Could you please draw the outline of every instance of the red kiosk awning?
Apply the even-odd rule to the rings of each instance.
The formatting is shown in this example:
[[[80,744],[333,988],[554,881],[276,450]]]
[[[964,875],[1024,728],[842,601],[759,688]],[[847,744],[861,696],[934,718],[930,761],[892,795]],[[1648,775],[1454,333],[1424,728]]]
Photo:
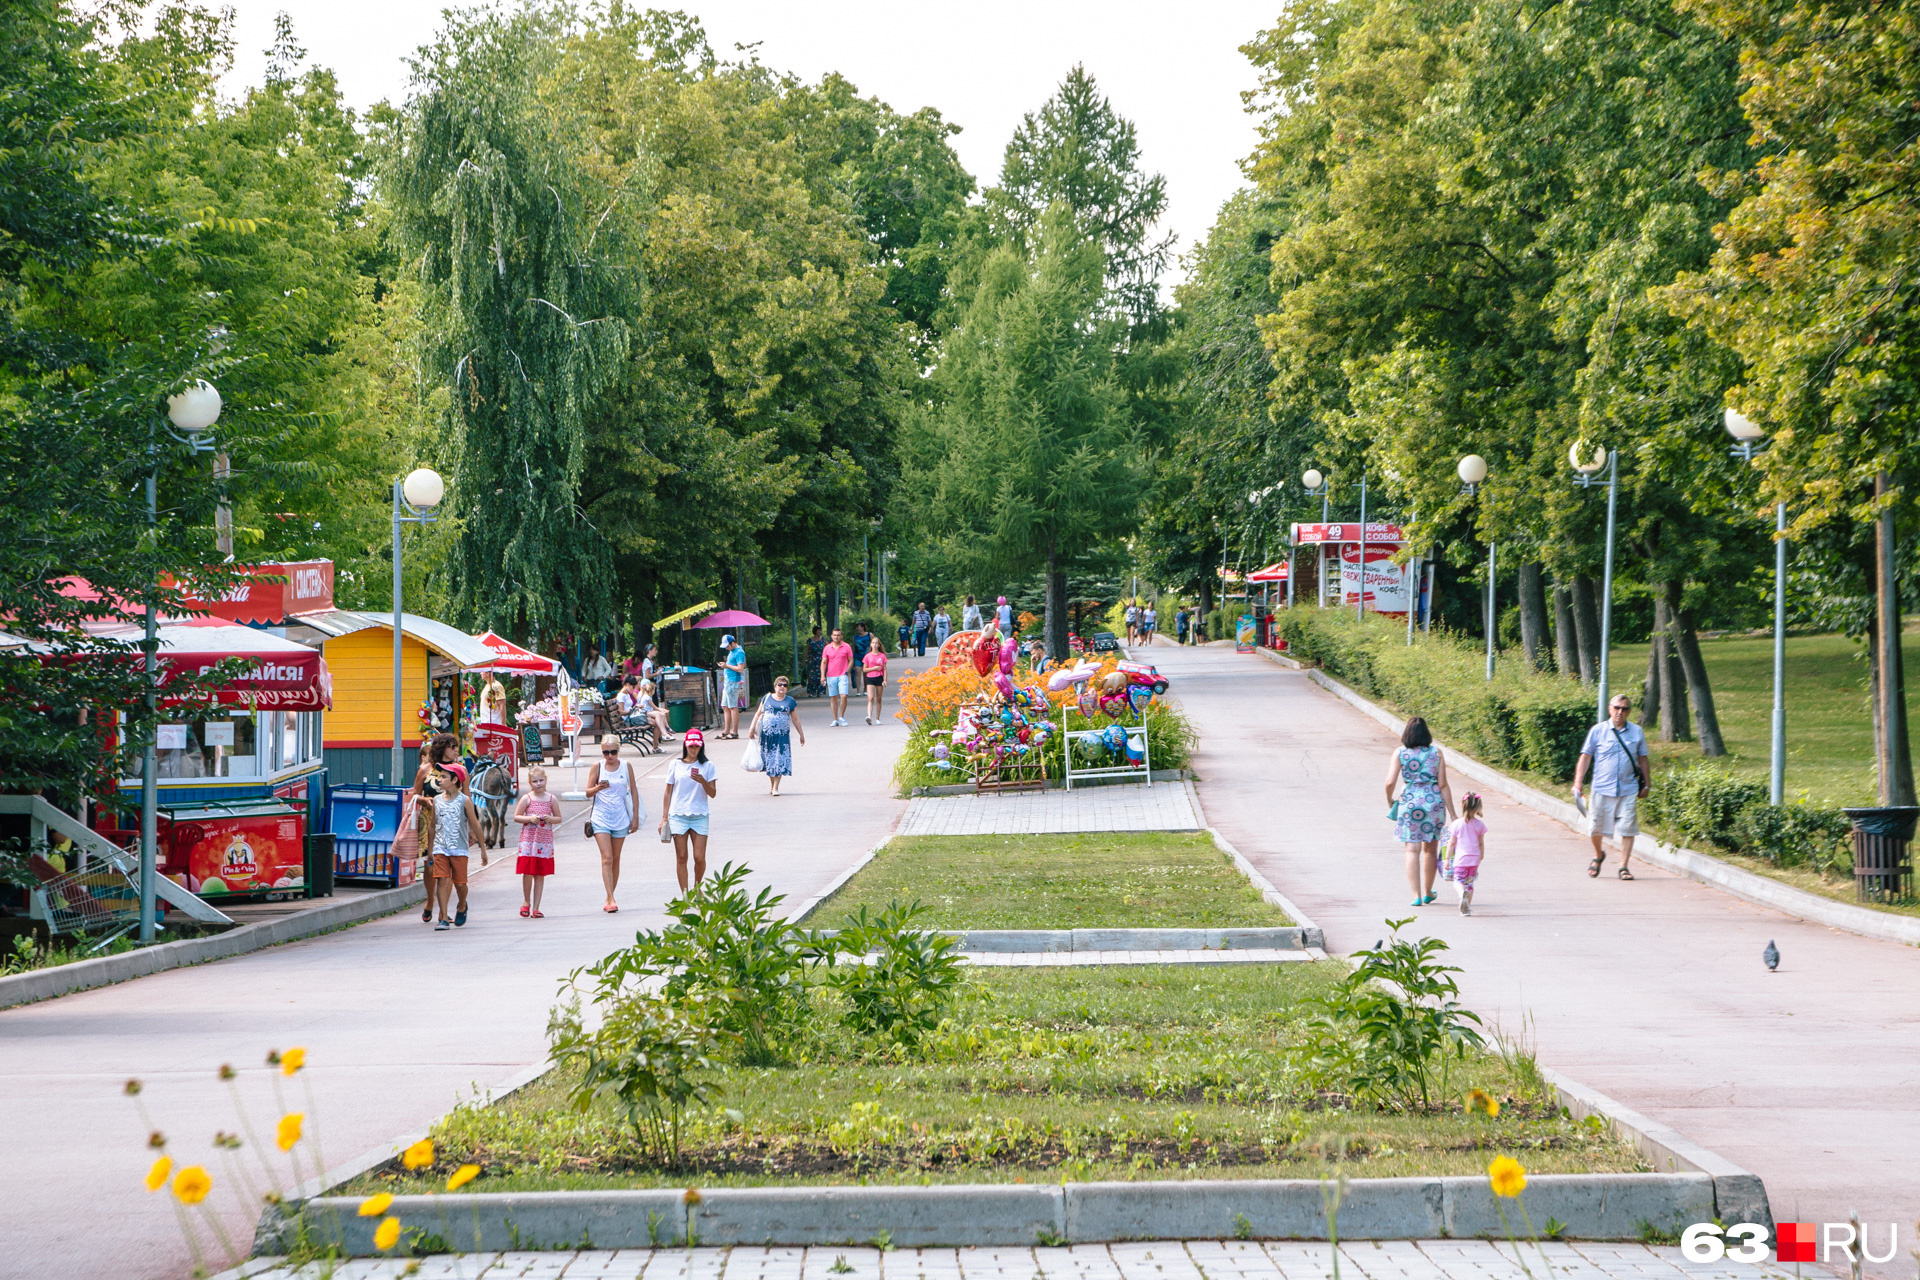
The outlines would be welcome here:
[[[1285,562],[1276,562],[1268,566],[1247,575],[1247,581],[1252,583],[1281,582],[1286,580],[1288,576],[1288,569]]]
[[[539,674],[552,674],[559,669],[558,661],[540,656],[490,631],[476,638],[494,656],[487,664],[466,668],[473,671],[500,671]]]
[[[319,651],[259,629],[217,621],[169,621],[156,628],[162,688],[173,673],[197,677],[222,663],[238,658],[248,663],[247,669],[215,692],[215,701],[223,705],[237,705],[264,710],[324,710],[332,708],[332,680]],[[93,631],[98,637],[138,646],[144,639],[144,627],[119,626]],[[134,655],[133,662],[144,662],[144,655]]]

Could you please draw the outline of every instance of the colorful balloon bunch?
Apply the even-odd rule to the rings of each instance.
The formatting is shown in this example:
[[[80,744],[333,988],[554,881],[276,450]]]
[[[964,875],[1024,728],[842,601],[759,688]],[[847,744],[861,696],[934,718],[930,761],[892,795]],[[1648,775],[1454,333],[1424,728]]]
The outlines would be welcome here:
[[[979,693],[959,711],[954,729],[945,732],[952,743],[936,742],[933,749],[934,766],[941,769],[952,769],[955,748],[982,770],[1037,756],[1057,727],[1049,717],[1052,706],[1039,686],[1025,687],[1011,683],[1011,660],[997,674],[994,691]]]

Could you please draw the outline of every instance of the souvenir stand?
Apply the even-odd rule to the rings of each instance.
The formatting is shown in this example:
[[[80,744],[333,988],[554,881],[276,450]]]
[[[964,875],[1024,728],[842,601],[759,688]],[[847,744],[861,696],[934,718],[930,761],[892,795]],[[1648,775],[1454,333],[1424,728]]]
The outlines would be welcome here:
[[[1404,618],[1413,602],[1415,588],[1412,569],[1392,562],[1406,544],[1406,534],[1400,525],[1388,523],[1334,523],[1296,523],[1291,526],[1290,544],[1296,549],[1313,548],[1318,604],[1327,606],[1333,585],[1338,584],[1338,597],[1330,603],[1350,608],[1364,607],[1366,612]]]
[[[213,693],[210,703],[157,726],[157,867],[164,877],[191,893],[214,902],[308,896],[307,837],[312,821],[311,790],[326,783],[320,745],[322,713],[331,705],[332,681],[322,656],[312,648],[266,630],[217,619],[173,619],[157,627],[160,660],[167,671],[198,674],[237,658],[250,665]],[[144,635],[144,627],[99,628],[96,634],[137,643]],[[141,780],[131,777],[119,781],[116,808],[125,813],[127,797],[139,795]],[[136,842],[134,830],[101,829],[116,844]]]

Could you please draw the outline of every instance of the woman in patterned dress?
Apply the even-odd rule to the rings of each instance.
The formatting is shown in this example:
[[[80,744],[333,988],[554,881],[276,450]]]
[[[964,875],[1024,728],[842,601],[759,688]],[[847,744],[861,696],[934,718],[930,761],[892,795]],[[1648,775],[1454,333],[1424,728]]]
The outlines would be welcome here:
[[[1422,717],[1409,718],[1402,733],[1402,747],[1396,751],[1384,788],[1389,805],[1395,804],[1395,782],[1401,783],[1395,836],[1406,845],[1406,874],[1415,896],[1411,905],[1422,906],[1437,900],[1433,888],[1437,867],[1438,843],[1447,823],[1453,818],[1454,806],[1443,756]]]
[[[804,744],[804,731],[799,722],[796,699],[790,695],[788,677],[780,676],[775,679],[773,691],[763,697],[748,731],[749,738],[757,738],[760,746],[764,772],[768,778],[771,796],[779,796],[780,780],[792,773],[792,757],[790,745],[790,731],[798,733],[800,742]]]

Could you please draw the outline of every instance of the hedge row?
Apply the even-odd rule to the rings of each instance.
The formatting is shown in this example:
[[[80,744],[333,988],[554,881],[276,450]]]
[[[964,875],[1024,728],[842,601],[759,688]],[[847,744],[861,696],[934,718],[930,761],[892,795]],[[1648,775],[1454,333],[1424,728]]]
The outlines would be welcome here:
[[[1486,681],[1484,652],[1477,645],[1440,633],[1419,633],[1410,647],[1404,622],[1371,615],[1363,620],[1346,611],[1299,607],[1276,612],[1279,629],[1294,659],[1319,666],[1330,675],[1405,714],[1424,716],[1434,734],[1488,763],[1530,771],[1559,780],[1571,779],[1585,735],[1597,717],[1591,689],[1576,682],[1530,670],[1510,657],[1498,663],[1494,681]]]
[[[1685,769],[1657,775],[1642,812],[1650,822],[1682,841],[1763,858],[1782,866],[1810,866],[1830,875],[1851,876],[1852,856],[1848,834],[1851,824],[1843,811],[1802,804],[1775,806],[1766,802],[1767,788],[1758,782],[1736,778],[1725,769],[1702,762]]]

